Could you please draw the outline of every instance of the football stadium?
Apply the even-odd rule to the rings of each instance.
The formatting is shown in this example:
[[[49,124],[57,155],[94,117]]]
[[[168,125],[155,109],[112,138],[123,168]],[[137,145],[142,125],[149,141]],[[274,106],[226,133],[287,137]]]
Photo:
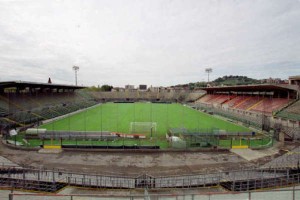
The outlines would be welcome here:
[[[16,81],[0,83],[2,150],[1,187],[20,191],[10,196],[15,199],[22,199],[28,196],[32,199],[57,197],[60,191],[73,190],[69,193],[62,195],[61,199],[84,198],[91,198],[88,191],[93,191],[95,198],[143,198],[166,199],[176,188],[176,198],[204,198],[209,196],[219,199],[226,195],[230,198],[241,198],[251,195],[274,195],[274,188],[285,188],[288,194],[297,194],[300,177],[299,170],[299,154],[298,141],[300,133],[299,76],[290,77],[290,84],[270,84],[199,88],[192,90],[184,88],[159,88],[155,91],[135,89],[119,91],[101,92],[91,91],[84,87],[46,83]]]
[[[253,200],[300,200],[300,0],[41,0],[0,0],[0,200]]]

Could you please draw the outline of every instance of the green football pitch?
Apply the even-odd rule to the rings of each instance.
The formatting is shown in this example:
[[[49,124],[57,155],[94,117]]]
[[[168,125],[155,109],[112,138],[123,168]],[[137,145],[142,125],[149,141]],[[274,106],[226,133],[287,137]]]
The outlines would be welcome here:
[[[82,131],[107,131],[125,133],[130,133],[130,122],[152,122],[156,123],[156,131],[152,137],[164,137],[170,128],[187,128],[185,129],[205,133],[210,133],[216,130],[224,130],[228,132],[251,132],[251,130],[245,127],[237,125],[196,110],[184,105],[178,104],[140,103],[104,103],[106,104],[101,104],[81,112],[40,126],[40,128],[45,128],[48,130]]]

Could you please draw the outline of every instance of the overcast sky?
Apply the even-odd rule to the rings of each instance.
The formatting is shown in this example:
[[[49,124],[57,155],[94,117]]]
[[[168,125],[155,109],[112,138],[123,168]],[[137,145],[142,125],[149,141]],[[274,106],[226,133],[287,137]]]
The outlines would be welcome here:
[[[0,0],[0,81],[16,80],[46,82],[50,76],[53,83],[68,84],[74,84],[74,73],[72,66],[79,65],[78,80],[79,84],[87,86],[109,84],[115,86],[146,84],[156,86],[163,86],[207,80],[204,68],[211,67],[214,71],[210,74],[211,79],[226,75],[242,75],[254,78],[262,78],[277,77],[285,79],[293,75],[300,75],[300,0],[160,0],[62,0],[58,1],[36,0],[17,1],[9,0]]]

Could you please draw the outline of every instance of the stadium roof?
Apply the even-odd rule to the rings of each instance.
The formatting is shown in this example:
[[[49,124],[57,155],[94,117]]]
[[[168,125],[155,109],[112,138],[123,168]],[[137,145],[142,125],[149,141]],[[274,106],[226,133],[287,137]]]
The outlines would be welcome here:
[[[82,86],[66,85],[59,84],[45,83],[30,82],[22,81],[9,81],[7,82],[0,82],[0,89],[3,90],[7,88],[18,88],[16,89],[22,90],[26,88],[37,88],[54,89],[71,89],[71,90],[87,88]]]
[[[290,76],[289,79],[295,79],[300,80],[300,75],[296,75],[298,76]]]
[[[262,92],[275,91],[289,91],[287,90],[294,91],[299,91],[299,87],[297,85],[279,84],[262,84],[258,85],[249,85],[231,86],[214,87],[200,88],[201,89],[207,91],[245,91],[243,92],[250,91],[258,91]]]

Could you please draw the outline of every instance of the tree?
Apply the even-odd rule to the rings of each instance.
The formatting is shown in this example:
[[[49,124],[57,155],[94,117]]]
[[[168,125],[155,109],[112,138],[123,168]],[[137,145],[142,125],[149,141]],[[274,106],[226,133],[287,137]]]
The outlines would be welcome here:
[[[101,91],[101,88],[93,86],[89,87],[88,87],[84,89],[84,90],[96,92]]]
[[[113,88],[113,86],[107,85],[102,85],[101,87],[101,91],[111,91]]]

